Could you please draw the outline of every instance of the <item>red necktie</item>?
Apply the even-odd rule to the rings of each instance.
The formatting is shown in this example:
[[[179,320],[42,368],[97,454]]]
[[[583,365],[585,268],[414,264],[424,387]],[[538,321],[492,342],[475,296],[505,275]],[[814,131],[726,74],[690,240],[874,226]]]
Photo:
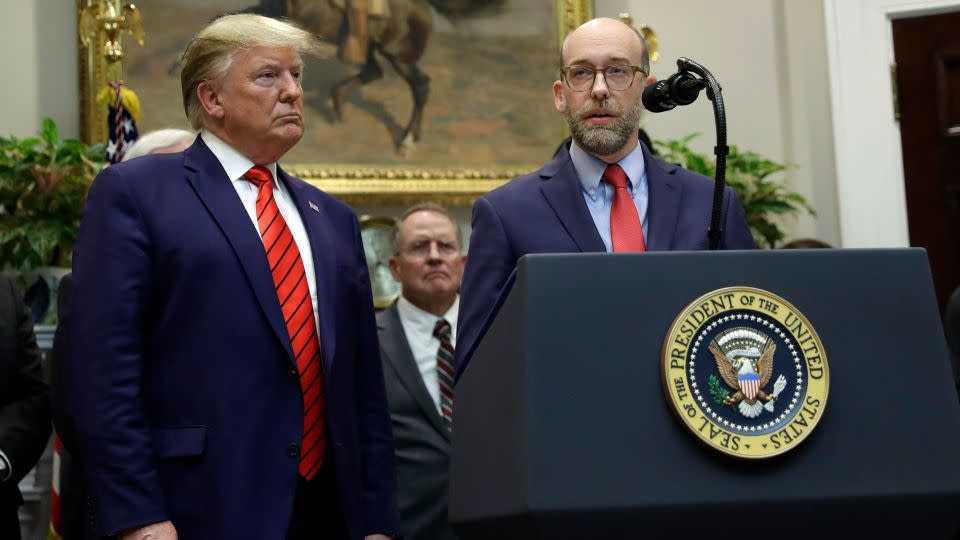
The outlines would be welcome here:
[[[256,204],[257,221],[296,361],[303,397],[303,434],[300,450],[299,473],[309,481],[322,465],[326,446],[323,389],[320,350],[312,303],[303,263],[298,248],[273,196],[272,176],[269,170],[261,166],[254,166],[243,177],[259,188]]]
[[[611,210],[610,219],[612,252],[645,252],[645,245],[642,228],[637,209],[627,189],[627,177],[622,168],[616,164],[610,164],[605,170],[603,177],[614,189],[614,195]]]

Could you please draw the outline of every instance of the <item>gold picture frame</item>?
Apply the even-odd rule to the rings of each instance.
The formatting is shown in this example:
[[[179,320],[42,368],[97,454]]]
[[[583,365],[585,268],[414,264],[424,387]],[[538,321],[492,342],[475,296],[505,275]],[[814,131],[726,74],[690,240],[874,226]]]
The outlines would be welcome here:
[[[511,166],[475,165],[462,167],[424,164],[408,165],[394,163],[355,165],[348,163],[283,163],[288,171],[352,205],[375,206],[404,206],[428,199],[449,206],[469,205],[477,197],[516,176],[534,170],[550,158],[550,154],[530,155],[524,160],[529,162]],[[96,93],[110,81],[123,78],[122,67],[117,64],[109,65],[101,51],[105,37],[99,36],[92,40],[90,47],[80,46],[79,52],[81,136],[88,143],[105,141],[106,137],[106,107],[96,105]],[[593,0],[552,0],[555,12],[557,47],[567,33],[583,22],[593,17]],[[130,0],[77,0],[78,14],[88,6],[111,2],[119,12]],[[543,100],[531,105],[553,110],[548,98],[550,89],[544,85]],[[139,45],[127,38],[120,41],[128,54]],[[557,133],[565,133],[561,117],[557,116]],[[141,91],[133,83],[131,77],[129,86],[135,91]],[[152,37],[149,29],[145,37],[148,45]],[[143,11],[143,2],[136,3]],[[146,13],[143,22],[149,23]]]

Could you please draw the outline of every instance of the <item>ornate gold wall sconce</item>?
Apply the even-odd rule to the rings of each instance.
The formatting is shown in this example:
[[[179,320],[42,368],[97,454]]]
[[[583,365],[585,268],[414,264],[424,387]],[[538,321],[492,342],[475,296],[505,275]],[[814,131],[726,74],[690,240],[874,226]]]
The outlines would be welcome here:
[[[77,0],[79,50],[81,118],[81,137],[87,144],[106,140],[106,108],[97,106],[94,101],[98,91],[112,81],[122,80],[122,59],[124,53],[122,39],[124,33],[131,36],[142,46],[144,42],[144,32],[139,9],[133,3],[123,3],[119,0]]]

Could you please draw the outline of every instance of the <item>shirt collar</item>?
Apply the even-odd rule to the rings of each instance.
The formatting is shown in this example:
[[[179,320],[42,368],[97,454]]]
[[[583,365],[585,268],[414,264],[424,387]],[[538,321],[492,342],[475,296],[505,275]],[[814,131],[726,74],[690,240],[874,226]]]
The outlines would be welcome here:
[[[255,164],[242,154],[207,129],[201,130],[201,137],[205,143],[223,167],[228,177],[232,181],[236,181],[241,179]],[[274,184],[277,185],[277,165],[274,161],[273,163],[263,165],[270,171]]]
[[[417,336],[423,336],[424,342],[428,342],[433,336],[434,328],[439,317],[416,306],[401,295],[397,302],[397,308],[404,321],[410,323]],[[446,320],[451,326],[451,341],[455,342],[456,338],[457,320],[459,308],[459,295],[457,295],[454,302],[442,318]]]
[[[571,141],[570,156],[583,189],[594,200],[598,194],[598,188],[601,182],[603,173],[608,164],[579,147],[575,141]],[[628,155],[621,159],[618,163],[625,172],[632,187],[637,188],[645,177],[645,164],[641,144],[638,144]]]

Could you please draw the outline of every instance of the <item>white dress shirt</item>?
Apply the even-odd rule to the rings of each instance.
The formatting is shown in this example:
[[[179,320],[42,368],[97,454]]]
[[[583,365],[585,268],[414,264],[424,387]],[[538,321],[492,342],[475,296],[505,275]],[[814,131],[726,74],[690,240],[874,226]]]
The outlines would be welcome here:
[[[277,177],[277,164],[275,162],[264,166],[271,172],[274,198],[300,253],[311,298],[315,322],[319,338],[319,323],[316,279],[311,247],[301,216],[287,188]],[[201,138],[220,163],[225,171],[250,218],[255,232],[260,236],[257,220],[256,203],[258,192],[258,187],[243,177],[255,164],[208,130],[201,130]]]
[[[440,346],[440,340],[433,335],[435,326],[440,317],[421,309],[410,302],[401,295],[397,303],[399,317],[414,359],[428,391],[440,414],[440,395],[437,377],[437,352]],[[457,319],[459,307],[459,294],[453,304],[442,317],[451,325],[451,343],[455,348],[456,342]]]

